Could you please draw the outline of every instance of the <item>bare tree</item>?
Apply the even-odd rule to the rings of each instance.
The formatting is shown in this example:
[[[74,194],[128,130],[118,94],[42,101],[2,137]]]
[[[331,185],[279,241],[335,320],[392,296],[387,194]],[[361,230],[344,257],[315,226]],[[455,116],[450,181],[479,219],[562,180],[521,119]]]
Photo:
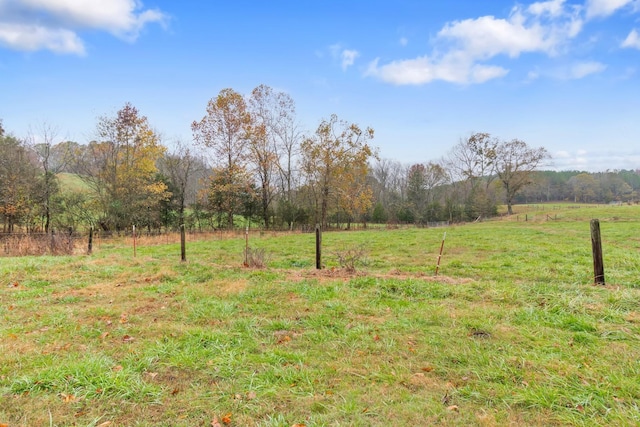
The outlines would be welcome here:
[[[530,148],[525,142],[515,139],[508,142],[503,142],[499,144],[495,152],[495,170],[497,175],[504,187],[508,211],[508,214],[513,214],[512,206],[515,195],[524,187],[532,182],[532,174],[544,161],[550,157],[548,151],[542,147],[536,148]]]
[[[44,218],[44,229],[45,233],[49,233],[51,225],[52,209],[52,198],[59,190],[59,185],[57,177],[57,173],[64,167],[64,162],[56,162],[52,161],[55,153],[54,142],[57,138],[58,132],[58,128],[47,123],[43,123],[37,127],[35,134],[31,129],[27,138],[28,143],[33,151],[37,154],[39,164],[43,172],[42,179],[42,214]]]
[[[495,170],[496,164],[496,151],[500,142],[487,133],[475,133],[465,140],[462,140],[450,150],[443,162],[445,168],[449,174],[449,180],[455,188],[453,194],[462,199],[456,202],[452,199],[448,200],[451,208],[456,204],[463,205],[466,217],[471,218],[494,213],[496,209],[495,197],[490,190],[490,186],[496,176]]]
[[[159,161],[158,165],[160,172],[168,178],[173,200],[176,202],[178,210],[178,220],[180,225],[185,223],[185,210],[190,200],[192,204],[196,200],[198,185],[198,177],[202,177],[207,168],[205,162],[192,151],[194,150],[179,140],[175,142],[173,152],[164,155]]]
[[[265,227],[269,227],[269,207],[275,195],[274,175],[279,172],[281,185],[288,201],[291,197],[292,181],[292,163],[297,141],[293,132],[295,127],[294,123],[295,107],[293,100],[288,94],[281,92],[276,92],[268,86],[260,85],[253,90],[248,101],[252,122],[249,148],[249,159],[259,180],[262,215]]]

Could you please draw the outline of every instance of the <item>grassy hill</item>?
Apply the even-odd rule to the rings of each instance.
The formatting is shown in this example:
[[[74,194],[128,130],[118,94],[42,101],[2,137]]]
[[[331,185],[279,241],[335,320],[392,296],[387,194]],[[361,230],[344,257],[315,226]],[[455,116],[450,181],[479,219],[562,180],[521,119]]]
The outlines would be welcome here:
[[[64,192],[88,192],[89,190],[87,185],[77,174],[67,173],[60,173],[56,175],[60,183],[61,190]]]
[[[325,270],[314,270],[314,234],[252,233],[249,245],[264,250],[269,260],[265,269],[242,268],[244,235],[213,235],[206,239],[188,238],[187,263],[181,263],[177,235],[160,242],[139,241],[135,259],[130,241],[96,241],[93,256],[0,258],[0,423],[11,425],[209,426],[440,425],[640,425],[640,285],[639,240],[640,206],[605,207],[542,205],[520,209],[517,215],[500,220],[436,229],[406,229],[324,233],[323,242]],[[601,218],[607,286],[594,286],[589,219]],[[355,274],[342,269],[336,255],[355,248],[363,254]],[[439,276],[433,274],[444,231],[446,238]]]

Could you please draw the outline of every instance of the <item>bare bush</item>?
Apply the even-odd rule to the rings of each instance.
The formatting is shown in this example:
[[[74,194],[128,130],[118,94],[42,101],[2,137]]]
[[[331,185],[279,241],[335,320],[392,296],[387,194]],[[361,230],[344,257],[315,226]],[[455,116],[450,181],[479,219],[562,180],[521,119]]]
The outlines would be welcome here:
[[[340,266],[342,268],[351,273],[355,272],[357,268],[368,265],[367,254],[368,256],[368,251],[361,245],[342,249],[335,252],[335,255]]]
[[[263,248],[255,248],[247,247],[245,251],[245,267],[254,268],[265,268],[270,260],[271,258],[270,254]]]

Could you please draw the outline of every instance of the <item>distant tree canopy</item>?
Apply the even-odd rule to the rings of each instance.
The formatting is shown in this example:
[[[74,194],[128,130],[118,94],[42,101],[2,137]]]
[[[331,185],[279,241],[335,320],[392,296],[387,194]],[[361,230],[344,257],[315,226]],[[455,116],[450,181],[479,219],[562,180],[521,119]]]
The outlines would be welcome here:
[[[95,138],[85,144],[58,139],[55,127],[43,125],[22,140],[10,133],[0,119],[0,219],[3,231],[40,231],[97,226],[117,233],[135,226],[149,230],[176,229],[183,224],[190,229],[247,226],[293,228],[297,226],[350,227],[352,223],[382,222],[426,224],[435,221],[468,221],[497,214],[500,203],[512,214],[516,203],[567,201],[587,203],[636,202],[640,194],[640,171],[634,170],[597,172],[540,170],[550,156],[544,148],[531,147],[520,139],[502,140],[487,133],[475,133],[453,145],[444,158],[406,165],[380,157],[372,144],[374,129],[366,128],[331,115],[312,132],[304,134],[295,117],[295,103],[289,95],[261,84],[246,96],[226,88],[208,102],[203,117],[192,122],[193,141],[163,142],[146,117],[128,102],[114,115],[97,118]]]

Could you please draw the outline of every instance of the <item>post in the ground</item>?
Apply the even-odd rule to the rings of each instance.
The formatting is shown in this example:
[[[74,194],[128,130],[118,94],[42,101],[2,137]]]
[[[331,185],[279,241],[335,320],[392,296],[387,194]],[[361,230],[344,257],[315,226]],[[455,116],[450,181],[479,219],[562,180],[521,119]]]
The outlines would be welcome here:
[[[319,224],[317,224],[316,227],[316,269],[320,270],[321,268],[322,270],[321,254],[322,240],[322,233],[321,228]]]
[[[91,255],[92,253],[93,239],[93,226],[91,226],[89,230],[88,249],[88,255]]]
[[[435,271],[435,276],[437,276],[439,271],[440,263],[442,255],[446,237],[446,232],[444,232],[443,238],[441,243],[440,250],[437,260],[437,263]]]
[[[592,247],[594,271],[594,278],[595,284],[605,285],[604,269],[600,228],[599,219],[593,219],[590,224],[591,234]]]
[[[181,224],[180,228],[181,236],[181,261],[184,262],[186,261],[186,242],[185,229],[185,225]]]

